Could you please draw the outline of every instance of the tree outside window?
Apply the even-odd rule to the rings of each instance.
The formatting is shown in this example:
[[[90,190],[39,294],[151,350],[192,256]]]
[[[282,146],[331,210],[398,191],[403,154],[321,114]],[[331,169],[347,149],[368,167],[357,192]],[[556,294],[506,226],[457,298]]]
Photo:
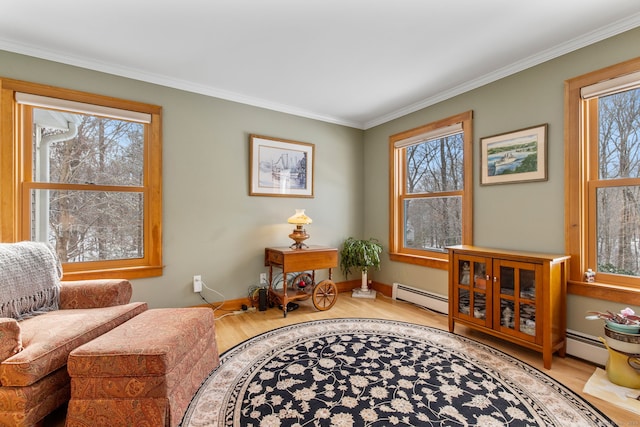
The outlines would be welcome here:
[[[448,246],[462,243],[462,226],[461,221],[462,197],[457,195],[441,195],[462,190],[463,184],[463,131],[456,134],[435,139],[410,146],[405,149],[406,179],[405,185],[407,196],[418,196],[404,200],[405,224],[404,243],[407,248],[444,252]]]
[[[35,108],[34,113],[32,153],[34,160],[33,181],[46,188],[32,189],[31,204],[31,240],[47,241],[55,247],[62,263],[142,258],[144,254],[144,240],[143,225],[144,217],[143,176],[144,124],[104,118],[92,115],[64,113],[68,121],[62,125],[52,125],[48,117],[60,115],[58,111]]]
[[[592,262],[596,268],[596,273],[603,273],[607,275],[640,276],[640,89],[633,89],[609,95],[597,97],[587,102],[587,115],[590,108],[597,108],[598,126],[597,138],[589,134],[589,144],[597,148],[597,164],[589,174],[589,186],[593,188],[589,195],[594,198],[596,216],[594,227],[595,240],[590,243],[590,249],[596,257]]]

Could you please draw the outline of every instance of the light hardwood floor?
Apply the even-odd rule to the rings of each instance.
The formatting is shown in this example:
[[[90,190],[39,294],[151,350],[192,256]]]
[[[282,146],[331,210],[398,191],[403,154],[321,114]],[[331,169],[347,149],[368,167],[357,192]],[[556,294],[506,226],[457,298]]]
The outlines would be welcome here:
[[[314,309],[310,300],[301,301],[298,309],[289,313],[286,319],[278,308],[271,308],[265,311],[250,312],[238,315],[226,315],[223,310],[216,311],[216,335],[220,354],[249,338],[272,329],[296,323],[321,319],[346,317],[363,318],[377,318],[404,321],[447,330],[448,326],[447,316],[437,313],[400,301],[396,301],[379,293],[375,300],[369,299],[352,298],[350,293],[341,293],[335,306],[329,310],[321,312]],[[570,357],[562,358],[554,355],[552,370],[543,369],[542,355],[538,353],[458,325],[455,332],[497,348],[539,369],[580,395],[622,427],[640,426],[640,416],[582,392],[583,387],[597,367],[587,362]],[[60,427],[64,424],[63,408],[46,420],[43,426]]]

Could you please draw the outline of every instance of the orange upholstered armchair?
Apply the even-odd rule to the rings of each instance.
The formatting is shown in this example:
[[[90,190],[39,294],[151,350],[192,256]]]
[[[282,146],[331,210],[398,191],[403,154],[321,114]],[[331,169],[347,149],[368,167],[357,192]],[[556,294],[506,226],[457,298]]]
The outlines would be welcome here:
[[[60,281],[62,270],[56,254],[48,245],[34,242],[0,244],[0,426],[32,426],[52,411],[69,400],[70,392],[70,380],[66,368],[68,355],[74,349],[114,328],[147,309],[147,304],[138,302],[130,303],[133,286],[126,280],[101,280],[66,282]]]

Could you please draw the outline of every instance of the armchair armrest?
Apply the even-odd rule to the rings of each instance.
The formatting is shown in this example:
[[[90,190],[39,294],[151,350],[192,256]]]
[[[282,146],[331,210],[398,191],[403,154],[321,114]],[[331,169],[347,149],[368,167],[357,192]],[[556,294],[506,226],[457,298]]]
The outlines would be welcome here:
[[[61,281],[59,309],[66,309],[98,308],[125,304],[129,303],[132,295],[132,285],[127,279],[102,279],[100,280],[66,281]]]
[[[0,317],[0,362],[10,357],[23,350],[21,335],[21,329],[16,319]]]

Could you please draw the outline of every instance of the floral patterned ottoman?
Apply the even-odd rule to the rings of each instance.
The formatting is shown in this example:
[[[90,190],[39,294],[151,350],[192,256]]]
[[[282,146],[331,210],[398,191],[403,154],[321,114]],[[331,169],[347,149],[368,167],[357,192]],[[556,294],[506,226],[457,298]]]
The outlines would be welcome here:
[[[68,408],[66,426],[107,426],[126,425],[175,426],[179,424],[193,396],[209,373],[219,365],[219,357],[216,343],[213,310],[206,308],[149,309],[98,338],[74,350],[70,354],[67,365],[71,381],[71,398]]]

